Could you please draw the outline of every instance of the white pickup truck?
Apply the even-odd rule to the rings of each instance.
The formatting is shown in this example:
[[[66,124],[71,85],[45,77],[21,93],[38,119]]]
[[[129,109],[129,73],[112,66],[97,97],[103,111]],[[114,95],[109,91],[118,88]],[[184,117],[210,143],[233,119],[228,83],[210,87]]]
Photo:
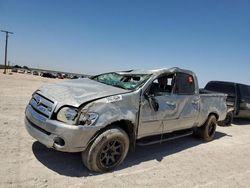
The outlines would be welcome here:
[[[227,114],[226,97],[224,94],[200,92],[195,74],[190,71],[176,68],[156,70],[138,71],[111,72],[83,79],[72,80],[59,83],[46,85],[34,92],[25,112],[25,120],[26,128],[30,135],[49,148],[53,148],[59,151],[70,152],[82,152],[82,156],[83,162],[90,170],[102,172],[113,170],[117,166],[124,160],[129,149],[133,149],[137,145],[145,145],[163,142],[170,139],[177,138],[195,133],[201,137],[204,141],[211,141],[215,134],[217,121],[224,120]]]

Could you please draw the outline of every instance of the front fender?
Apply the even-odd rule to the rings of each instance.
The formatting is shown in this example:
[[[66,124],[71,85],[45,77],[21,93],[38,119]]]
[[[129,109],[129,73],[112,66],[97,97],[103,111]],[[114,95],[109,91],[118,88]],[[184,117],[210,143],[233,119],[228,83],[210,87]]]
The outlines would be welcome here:
[[[101,128],[103,128],[115,122],[123,120],[129,121],[134,124],[138,123],[137,122],[137,116],[139,108],[139,103],[134,96],[135,95],[128,95],[126,96],[121,96],[121,100],[117,101],[113,101],[111,102],[106,98],[100,99],[89,104],[85,106],[82,110],[89,112],[94,112],[99,114],[98,120],[96,122],[94,126],[98,126]]]

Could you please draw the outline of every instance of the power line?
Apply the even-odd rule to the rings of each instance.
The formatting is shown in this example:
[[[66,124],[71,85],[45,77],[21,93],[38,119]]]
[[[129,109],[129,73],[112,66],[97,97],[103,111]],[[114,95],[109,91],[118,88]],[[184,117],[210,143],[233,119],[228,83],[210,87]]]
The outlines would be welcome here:
[[[7,54],[8,40],[9,34],[15,34],[13,32],[2,30],[0,30],[0,31],[5,33],[6,35],[5,51],[5,61],[4,72],[2,73],[6,74],[7,59]]]

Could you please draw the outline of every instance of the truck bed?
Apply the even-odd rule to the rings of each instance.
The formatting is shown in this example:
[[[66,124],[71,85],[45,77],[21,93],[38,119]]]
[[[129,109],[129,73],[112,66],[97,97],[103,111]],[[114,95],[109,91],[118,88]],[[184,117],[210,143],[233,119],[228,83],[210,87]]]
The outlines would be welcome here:
[[[202,95],[207,94],[211,95],[212,94],[216,94],[214,95],[218,96],[218,94],[226,96],[226,103],[229,109],[230,108],[234,108],[235,104],[236,96],[232,95],[228,95],[223,93],[212,91],[204,89],[199,89],[199,93]]]
[[[202,89],[199,90],[200,96],[200,114],[200,118],[204,118],[208,116],[207,112],[214,112],[214,113],[218,112],[222,112],[224,111],[225,113],[224,113],[220,116],[218,120],[222,120],[224,119],[226,115],[226,111],[224,108],[226,107],[222,104],[225,104],[226,94],[218,93],[219,92],[214,92]]]

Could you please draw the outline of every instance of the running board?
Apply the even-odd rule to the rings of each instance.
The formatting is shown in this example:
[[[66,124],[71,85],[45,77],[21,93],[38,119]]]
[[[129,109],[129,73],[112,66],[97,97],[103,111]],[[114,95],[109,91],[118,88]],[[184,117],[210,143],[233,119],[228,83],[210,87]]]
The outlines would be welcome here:
[[[187,129],[189,130],[175,131],[177,132],[168,133],[161,135],[152,136],[143,138],[138,140],[136,144],[140,146],[144,146],[160,143],[175,139],[177,139],[183,137],[188,136],[193,134],[193,130],[191,129]]]

